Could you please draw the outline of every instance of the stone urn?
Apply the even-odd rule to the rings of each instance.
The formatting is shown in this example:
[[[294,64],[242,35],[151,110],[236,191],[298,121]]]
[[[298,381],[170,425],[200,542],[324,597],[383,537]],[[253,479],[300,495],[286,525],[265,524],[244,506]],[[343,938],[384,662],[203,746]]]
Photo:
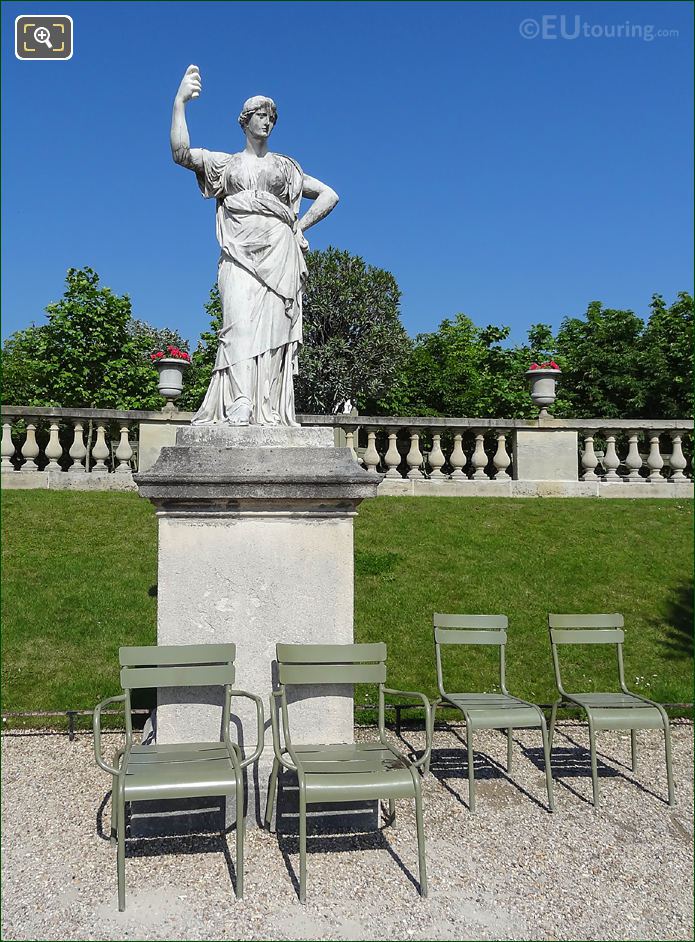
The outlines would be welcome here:
[[[530,394],[533,401],[540,409],[538,418],[553,418],[548,411],[548,407],[553,405],[556,399],[556,384],[561,372],[557,365],[543,364],[539,366],[533,365],[525,374],[530,380]]]
[[[158,371],[158,391],[167,401],[162,411],[174,411],[174,401],[181,395],[183,386],[183,375],[185,370],[189,365],[191,361],[172,357],[163,357],[153,361]]]

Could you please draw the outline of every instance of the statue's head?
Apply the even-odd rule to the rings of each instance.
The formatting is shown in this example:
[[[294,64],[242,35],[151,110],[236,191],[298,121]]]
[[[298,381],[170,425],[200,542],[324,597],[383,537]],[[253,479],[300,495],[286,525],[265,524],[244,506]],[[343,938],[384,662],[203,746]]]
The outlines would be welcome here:
[[[258,138],[268,137],[272,131],[277,120],[277,108],[273,100],[265,96],[253,96],[245,101],[238,119],[239,124],[246,135],[251,135]]]

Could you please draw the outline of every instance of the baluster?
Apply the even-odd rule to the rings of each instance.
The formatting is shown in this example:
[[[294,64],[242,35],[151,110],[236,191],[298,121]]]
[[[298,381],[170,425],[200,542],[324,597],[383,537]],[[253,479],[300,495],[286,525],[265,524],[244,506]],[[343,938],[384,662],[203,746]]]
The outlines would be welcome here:
[[[475,430],[475,448],[471,460],[471,465],[474,470],[472,476],[473,480],[488,480],[488,476],[486,475],[484,470],[488,463],[488,458],[484,448],[484,431],[479,430]]]
[[[648,432],[650,448],[647,460],[647,465],[649,469],[647,480],[651,482],[663,481],[661,470],[665,464],[660,452],[660,437],[658,432],[652,431]]]
[[[1,450],[2,460],[0,468],[3,472],[16,471],[11,460],[15,452],[15,447],[12,438],[12,422],[3,422],[3,428]]]
[[[22,472],[28,472],[32,473],[38,471],[38,466],[35,459],[39,456],[39,447],[36,438],[36,425],[32,419],[26,418],[26,439],[21,449],[21,453],[26,460],[21,469]]]
[[[397,447],[397,430],[390,429],[388,432],[388,448],[384,457],[384,462],[388,469],[385,476],[389,478],[401,479],[401,475],[398,469],[402,459],[402,457]]]
[[[406,476],[410,479],[417,479],[424,475],[419,467],[423,462],[423,456],[419,446],[419,433],[413,429],[409,429],[410,439],[410,447],[406,457],[406,462],[409,468]]]
[[[46,457],[49,458],[49,462],[44,470],[48,472],[61,472],[62,470],[58,460],[62,455],[62,448],[59,438],[60,424],[56,421],[50,422],[50,431],[49,440],[46,446],[45,451]]]
[[[73,459],[73,463],[69,469],[69,473],[86,473],[84,462],[87,454],[87,450],[84,443],[83,432],[84,431],[82,422],[78,420],[73,420],[74,432],[73,443],[69,450],[69,456]]]
[[[355,432],[355,427],[349,427],[344,427],[346,439],[346,447],[351,451],[353,459],[358,462],[358,457],[357,452],[355,448],[354,436]]]
[[[465,480],[466,476],[463,470],[466,463],[466,457],[462,445],[462,433],[458,432],[454,434],[454,446],[450,457],[449,462],[453,470],[451,476],[451,480]]]
[[[584,431],[584,442],[581,460],[581,465],[584,471],[581,477],[581,481],[596,481],[596,469],[598,465],[598,460],[594,448],[594,436],[592,431]]]
[[[670,435],[672,442],[672,453],[670,457],[670,462],[671,473],[670,480],[674,483],[687,483],[688,480],[684,472],[687,466],[687,462],[682,449],[682,434],[679,432],[671,432]]]
[[[92,469],[92,473],[101,474],[108,474],[108,469],[105,463],[105,459],[109,456],[109,449],[106,443],[105,437],[106,433],[106,426],[102,420],[97,425],[97,432],[95,445],[92,449],[92,457],[96,459],[95,465]]]
[[[493,457],[493,464],[496,470],[493,475],[493,480],[500,482],[509,480],[507,469],[511,463],[511,459],[506,448],[506,438],[507,432],[499,430],[496,434],[497,440],[497,446],[496,451]]]
[[[428,458],[428,462],[431,469],[430,474],[430,479],[441,480],[445,480],[446,476],[441,469],[446,461],[444,454],[441,448],[441,433],[432,432],[433,443]]]
[[[131,473],[130,462],[133,455],[133,450],[130,443],[128,433],[129,427],[129,423],[120,422],[119,425],[120,432],[119,443],[115,452],[115,456],[118,460],[118,465],[115,469],[116,473]]]
[[[606,445],[605,454],[603,460],[603,465],[605,470],[604,481],[608,483],[621,483],[621,479],[617,472],[620,465],[620,460],[616,450],[616,433],[613,431],[605,431]]]
[[[381,459],[376,447],[376,429],[367,429],[368,443],[363,460],[366,466],[367,471],[377,474],[377,468]]]
[[[635,432],[630,432],[628,439],[629,444],[628,453],[625,460],[625,465],[628,469],[627,481],[630,483],[640,482],[642,480],[639,472],[642,467],[642,459],[638,449],[638,443],[639,435]]]

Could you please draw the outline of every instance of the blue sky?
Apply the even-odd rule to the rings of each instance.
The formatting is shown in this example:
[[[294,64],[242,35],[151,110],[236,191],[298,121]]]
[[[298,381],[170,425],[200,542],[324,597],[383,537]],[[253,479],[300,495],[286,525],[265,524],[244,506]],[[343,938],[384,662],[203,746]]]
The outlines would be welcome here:
[[[204,94],[187,108],[192,145],[233,152],[244,144],[236,119],[244,99],[260,92],[276,99],[280,116],[270,147],[295,157],[308,173],[329,183],[342,197],[334,213],[308,233],[312,248],[335,244],[393,272],[402,290],[402,317],[409,334],[431,330],[444,318],[463,310],[478,324],[511,325],[513,340],[522,340],[529,324],[581,314],[592,299],[645,313],[653,291],[670,298],[692,284],[693,8],[686,2],[501,3],[52,2],[2,5],[3,336],[44,319],[44,306],[62,295],[66,268],[90,265],[115,292],[131,294],[135,317],[176,328],[193,341],[208,323],[203,306],[216,273],[214,203],[200,197],[193,175],[172,163],[168,140],[172,99],[189,62],[201,67]],[[68,62],[25,62],[14,58],[14,18],[27,14],[71,14],[75,24],[75,52]],[[619,23],[630,36],[610,37]]]

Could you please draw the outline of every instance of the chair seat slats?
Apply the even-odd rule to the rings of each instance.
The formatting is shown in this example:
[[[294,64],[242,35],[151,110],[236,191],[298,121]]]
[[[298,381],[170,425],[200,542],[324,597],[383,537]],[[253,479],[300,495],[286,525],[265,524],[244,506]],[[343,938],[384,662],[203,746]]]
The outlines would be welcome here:
[[[190,743],[178,744],[134,746],[129,756],[129,765],[146,764],[172,764],[184,762],[214,760],[228,757],[227,746],[223,743]]]

